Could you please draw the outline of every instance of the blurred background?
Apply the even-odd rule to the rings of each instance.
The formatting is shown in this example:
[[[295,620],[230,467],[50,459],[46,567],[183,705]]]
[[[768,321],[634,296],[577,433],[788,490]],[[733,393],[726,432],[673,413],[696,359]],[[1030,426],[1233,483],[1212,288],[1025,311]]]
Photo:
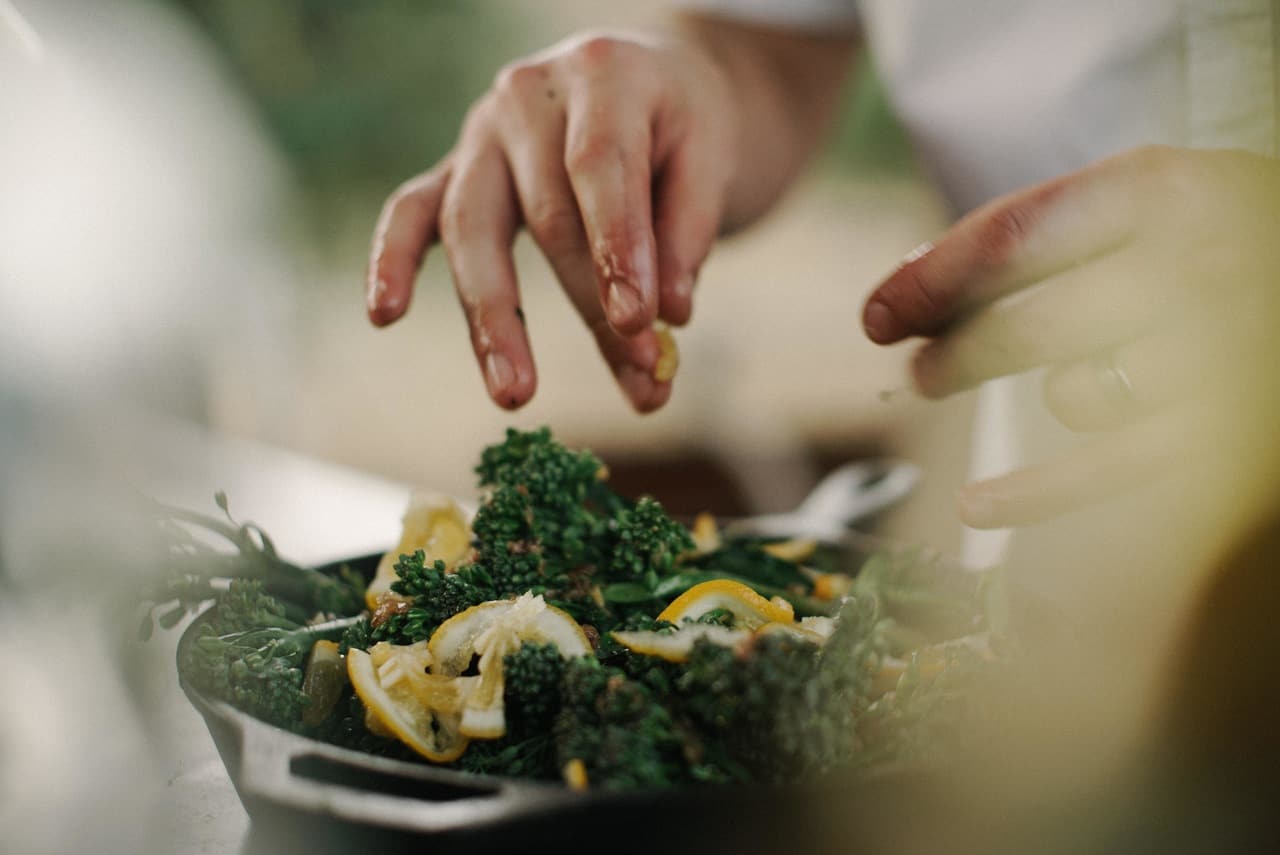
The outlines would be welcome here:
[[[886,404],[879,393],[902,386],[902,352],[871,347],[857,328],[861,301],[878,277],[943,224],[940,206],[917,174],[907,145],[864,63],[829,147],[806,181],[767,223],[715,251],[700,281],[694,324],[678,338],[684,359],[672,402],[662,413],[638,419],[627,407],[536,249],[524,238],[518,247],[522,288],[542,384],[535,403],[513,417],[487,402],[441,252],[429,255],[409,319],[378,332],[364,320],[361,288],[369,234],[382,199],[403,179],[428,167],[451,146],[465,110],[504,62],[589,26],[646,26],[661,23],[663,4],[470,0],[332,2],[328,0],[177,0],[17,3],[42,42],[43,61],[27,64],[5,95],[24,120],[6,124],[5,185],[20,189],[0,204],[0,231],[8,245],[0,271],[7,285],[0,311],[6,361],[29,378],[48,372],[64,387],[131,398],[232,435],[253,438],[393,478],[465,495],[473,491],[470,463],[508,425],[549,424],[570,443],[589,445],[611,461],[625,486],[655,492],[682,511],[708,507],[729,513],[790,507],[824,469],[845,458],[879,451],[937,458],[938,504],[921,504],[915,534],[951,544],[950,489],[961,481],[967,401],[926,409],[902,395]]]

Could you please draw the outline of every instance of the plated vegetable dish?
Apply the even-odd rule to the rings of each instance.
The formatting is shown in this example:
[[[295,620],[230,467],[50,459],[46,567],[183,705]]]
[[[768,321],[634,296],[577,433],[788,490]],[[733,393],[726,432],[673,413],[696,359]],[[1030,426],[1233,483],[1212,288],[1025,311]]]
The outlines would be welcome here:
[[[257,526],[233,523],[224,496],[217,497],[224,519],[168,508],[158,523],[172,572],[145,592],[150,607],[144,627],[171,626],[213,601],[179,667],[198,690],[280,728],[354,750],[484,774],[562,782],[569,788],[623,790],[754,782],[783,783],[838,769],[869,768],[920,756],[966,717],[970,684],[1002,660],[998,577],[940,573],[921,552],[884,552],[852,566],[846,550],[812,541],[727,537],[706,514],[686,526],[651,498],[628,499],[609,488],[607,469],[592,452],[567,449],[545,430],[515,431],[484,451],[476,470],[484,496],[473,515],[445,496],[415,495],[405,516],[401,541],[382,558],[371,580],[346,568],[331,574],[290,564]],[[210,533],[236,546],[232,555],[208,544]]]

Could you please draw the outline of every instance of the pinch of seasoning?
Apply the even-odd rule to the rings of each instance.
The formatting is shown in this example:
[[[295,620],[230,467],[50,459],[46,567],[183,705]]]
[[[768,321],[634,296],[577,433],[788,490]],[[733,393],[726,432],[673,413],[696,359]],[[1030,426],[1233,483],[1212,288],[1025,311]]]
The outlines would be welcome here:
[[[574,758],[563,767],[563,775],[566,785],[573,791],[582,792],[588,789],[588,778],[585,765],[580,758]]]
[[[653,369],[653,379],[659,382],[668,382],[674,378],[679,365],[679,352],[675,341],[668,327],[664,324],[659,322],[654,324],[654,329],[660,349],[660,353]]]

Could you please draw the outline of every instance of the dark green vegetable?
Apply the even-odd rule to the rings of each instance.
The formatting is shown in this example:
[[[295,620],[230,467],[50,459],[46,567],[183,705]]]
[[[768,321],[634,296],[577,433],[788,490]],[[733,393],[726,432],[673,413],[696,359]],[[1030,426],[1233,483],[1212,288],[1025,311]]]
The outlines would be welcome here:
[[[805,569],[765,552],[762,540],[729,540],[713,552],[697,555],[689,532],[649,497],[630,502],[609,490],[604,467],[592,453],[565,449],[545,430],[507,432],[504,441],[486,449],[476,470],[486,495],[472,523],[474,555],[451,572],[421,551],[399,557],[392,591],[405,601],[399,607],[363,617],[362,584],[348,575],[332,577],[284,563],[259,529],[182,513],[172,518],[222,534],[238,548],[235,556],[214,555],[172,521],[166,523],[179,571],[152,595],[162,624],[173,623],[209,597],[219,597],[183,665],[184,674],[203,690],[272,723],[344,746],[389,757],[420,760],[401,743],[369,732],[359,700],[346,685],[332,713],[313,727],[303,723],[302,661],[316,638],[341,639],[338,652],[427,640],[442,622],[473,605],[532,592],[567,612],[587,628],[596,654],[566,661],[553,645],[528,643],[503,658],[505,736],[473,741],[452,767],[476,773],[539,779],[558,779],[570,762],[580,761],[591,787],[617,790],[737,782],[789,782],[829,770],[922,756],[975,713],[967,703],[974,678],[990,666],[959,651],[940,673],[910,666],[894,692],[878,697],[872,683],[886,654],[901,655],[927,643],[984,629],[987,614],[1003,629],[1001,588],[993,583],[941,584],[937,569],[920,554],[881,555],[868,562],[843,604],[817,601]],[[733,648],[698,641],[687,662],[677,664],[631,652],[612,639],[611,630],[676,631],[657,616],[670,601],[695,585],[716,579],[739,580],[766,597],[784,597],[800,615],[837,614],[825,644],[787,633],[760,634]],[[697,622],[733,627],[733,612],[713,608]],[[317,612],[356,615],[343,621],[306,626]],[[219,577],[240,577],[219,594]]]
[[[269,537],[253,524],[238,524],[230,515],[226,495],[218,492],[214,498],[226,520],[176,508],[157,506],[156,529],[164,575],[143,587],[141,598],[148,608],[139,632],[144,639],[150,636],[155,621],[167,629],[221,595],[223,582],[234,579],[259,581],[264,591],[278,598],[290,617],[300,622],[315,614],[352,615],[363,609],[364,580],[345,567],[338,575],[329,575],[282,560]],[[236,549],[234,553],[219,551],[194,532],[221,537]]]
[[[200,689],[270,723],[295,728],[299,727],[309,700],[302,690],[303,676],[302,666],[315,641],[322,639],[337,639],[356,619],[352,617],[304,627],[288,617],[280,602],[266,593],[261,583],[255,580],[234,580],[186,652],[184,674]]]
[[[584,764],[590,786],[606,789],[635,789],[671,786],[687,780],[683,735],[668,710],[648,686],[617,668],[606,666],[596,659],[584,658],[569,663],[562,682],[562,709],[554,728],[557,763],[561,769],[576,759]]]

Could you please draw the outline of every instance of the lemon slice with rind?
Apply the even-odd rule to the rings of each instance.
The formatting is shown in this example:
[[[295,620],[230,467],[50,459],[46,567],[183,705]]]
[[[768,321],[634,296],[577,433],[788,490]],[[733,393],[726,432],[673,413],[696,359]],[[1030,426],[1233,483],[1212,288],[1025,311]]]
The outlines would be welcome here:
[[[791,605],[781,598],[767,599],[745,584],[732,580],[716,579],[693,586],[678,597],[658,616],[658,620],[679,624],[686,621],[693,621],[714,610],[723,609],[729,611],[735,617],[735,628],[754,630],[769,622],[782,622],[789,623],[794,621],[794,611]]]
[[[673,663],[682,663],[688,660],[696,643],[705,639],[718,646],[735,647],[752,639],[752,633],[745,629],[733,629],[719,625],[687,623],[674,630],[663,632],[643,630],[631,631],[616,631],[610,634],[615,641],[635,653],[660,658]]]
[[[366,603],[371,611],[377,609],[379,598],[392,595],[391,584],[397,580],[395,566],[401,556],[422,549],[428,564],[438,560],[445,561],[447,570],[451,571],[470,553],[471,533],[465,512],[453,499],[438,494],[419,492],[413,495],[402,519],[402,533],[397,546],[383,555],[373,579],[366,589]]]
[[[756,630],[755,635],[760,636],[775,634],[782,634],[823,646],[834,630],[834,620],[828,617],[816,616],[804,618],[799,622],[772,621],[763,625]]]
[[[396,737],[433,763],[446,763],[458,759],[465,751],[469,740],[460,732],[461,711],[474,688],[474,678],[440,676],[427,673],[431,658],[424,642],[403,648],[381,642],[367,652],[352,648],[347,655],[347,670],[354,690],[366,707],[368,720],[372,730]]]
[[[463,707],[459,729],[464,736],[480,739],[497,739],[505,734],[503,658],[516,651],[526,642],[554,644],[566,659],[591,654],[592,646],[584,631],[570,615],[545,603],[543,597],[526,594],[515,599],[482,603],[457,614],[440,625],[430,639],[429,648],[437,673],[444,675],[460,674],[469,668],[473,658],[479,657],[477,683]]]

